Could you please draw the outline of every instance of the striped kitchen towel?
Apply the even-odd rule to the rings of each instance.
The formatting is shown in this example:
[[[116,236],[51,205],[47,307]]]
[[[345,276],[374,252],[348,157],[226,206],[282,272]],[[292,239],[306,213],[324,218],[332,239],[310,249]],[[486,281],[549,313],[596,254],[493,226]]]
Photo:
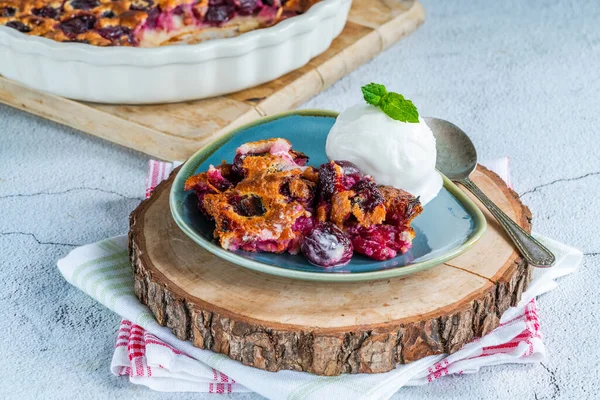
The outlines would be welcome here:
[[[178,340],[167,328],[158,325],[149,310],[135,298],[127,251],[127,239],[125,235],[75,249],[66,257],[58,262],[58,267],[66,280],[123,317],[111,367],[112,373],[119,376],[128,376],[131,382],[147,386],[154,390],[176,392],[188,391],[195,392],[225,393],[253,391],[271,399],[316,399],[320,398],[387,399],[404,386],[425,384],[450,374],[476,373],[483,366],[511,363],[535,363],[544,358],[545,351],[539,327],[535,297],[556,287],[555,279],[575,271],[582,260],[582,252],[550,239],[535,236],[555,253],[558,262],[552,269],[535,271],[534,279],[518,305],[507,310],[502,317],[500,326],[482,338],[476,340],[452,355],[432,356],[401,366],[390,372],[372,375],[366,374],[324,377],[293,371],[269,372],[245,366],[222,355],[193,347],[191,343]],[[147,196],[159,182],[167,177],[175,165],[151,160],[147,185]],[[508,181],[508,159],[504,158],[484,164]]]

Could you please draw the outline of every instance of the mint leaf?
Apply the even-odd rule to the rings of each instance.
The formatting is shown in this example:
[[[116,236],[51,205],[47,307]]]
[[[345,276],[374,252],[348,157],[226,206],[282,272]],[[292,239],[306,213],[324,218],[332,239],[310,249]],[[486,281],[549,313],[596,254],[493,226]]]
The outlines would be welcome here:
[[[371,84],[366,85],[361,88],[364,98],[367,103],[375,106],[379,106],[382,100],[388,93],[384,85],[373,83],[369,83]]]
[[[417,123],[419,122],[419,115],[417,109],[411,101],[404,98],[401,94],[390,92],[382,98],[379,107],[391,118],[402,122]]]
[[[384,112],[391,118],[402,122],[417,123],[419,122],[419,114],[412,101],[406,99],[400,94],[393,92],[388,92],[383,84],[370,83],[361,88],[364,98],[367,103],[380,108]]]

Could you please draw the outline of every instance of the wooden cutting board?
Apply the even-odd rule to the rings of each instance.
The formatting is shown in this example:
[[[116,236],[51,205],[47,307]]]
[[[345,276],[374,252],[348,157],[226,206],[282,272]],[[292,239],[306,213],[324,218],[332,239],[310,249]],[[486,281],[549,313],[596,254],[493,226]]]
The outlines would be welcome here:
[[[170,328],[179,339],[191,341],[195,346],[224,354],[247,365],[271,371],[290,369],[325,375],[337,375],[343,373],[377,373],[391,370],[399,363],[408,363],[426,356],[457,351],[465,344],[497,327],[500,317],[507,308],[518,303],[532,276],[532,269],[515,251],[509,239],[497,222],[483,207],[489,225],[481,239],[467,252],[434,268],[405,277],[367,282],[337,283],[303,281],[268,275],[240,267],[216,257],[196,244],[178,228],[169,211],[169,194],[174,174],[156,188],[154,194],[131,213],[129,241],[136,296],[148,306],[159,323]],[[471,177],[493,201],[524,228],[530,232],[531,213],[496,174],[480,166]],[[479,201],[467,193],[481,207]]]
[[[261,117],[292,109],[303,103],[416,29],[424,20],[424,9],[417,0],[354,0],[347,25],[342,33],[326,52],[312,60],[305,66],[280,78],[260,86],[225,96],[210,99],[173,104],[140,106],[122,105],[106,105],[78,102],[30,89],[0,76],[0,102],[136,150],[167,160],[184,160],[207,143],[235,128]]]

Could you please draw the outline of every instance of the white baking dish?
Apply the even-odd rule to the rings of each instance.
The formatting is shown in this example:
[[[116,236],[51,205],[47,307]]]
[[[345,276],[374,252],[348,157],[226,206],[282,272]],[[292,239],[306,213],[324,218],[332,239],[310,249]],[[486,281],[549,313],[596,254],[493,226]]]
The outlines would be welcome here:
[[[0,27],[0,74],[30,87],[77,100],[106,103],[141,104],[173,102],[205,98],[233,92],[260,84],[277,78],[304,65],[312,58],[325,51],[330,45],[333,39],[340,34],[346,22],[352,0],[324,0],[310,8],[305,14],[291,18],[269,28],[252,31],[233,38],[212,40],[192,45],[177,45],[154,48],[98,47],[79,43],[61,43],[44,38],[26,35],[10,28]]]

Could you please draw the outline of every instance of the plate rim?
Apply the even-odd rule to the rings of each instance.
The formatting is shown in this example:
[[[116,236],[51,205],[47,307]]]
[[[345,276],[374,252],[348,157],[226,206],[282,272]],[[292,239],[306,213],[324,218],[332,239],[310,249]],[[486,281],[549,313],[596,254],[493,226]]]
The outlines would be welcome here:
[[[180,212],[183,203],[177,199],[177,195],[184,192],[183,187],[185,180],[195,172],[199,165],[203,162],[225,143],[240,132],[256,126],[291,116],[336,117],[340,114],[336,111],[321,109],[295,110],[264,117],[239,127],[209,143],[194,153],[181,167],[174,180],[169,193],[169,207],[173,218],[178,227],[193,241],[214,255],[241,267],[276,276],[312,281],[333,282],[351,282],[377,280],[405,276],[432,268],[460,255],[474,245],[483,235],[487,228],[487,222],[482,210],[456,185],[440,172],[443,179],[443,185],[461,204],[473,219],[475,227],[466,242],[434,258],[400,267],[395,267],[379,271],[375,271],[351,273],[331,273],[311,272],[288,269],[263,263],[259,261],[249,259],[227,250],[205,239],[188,226]]]

